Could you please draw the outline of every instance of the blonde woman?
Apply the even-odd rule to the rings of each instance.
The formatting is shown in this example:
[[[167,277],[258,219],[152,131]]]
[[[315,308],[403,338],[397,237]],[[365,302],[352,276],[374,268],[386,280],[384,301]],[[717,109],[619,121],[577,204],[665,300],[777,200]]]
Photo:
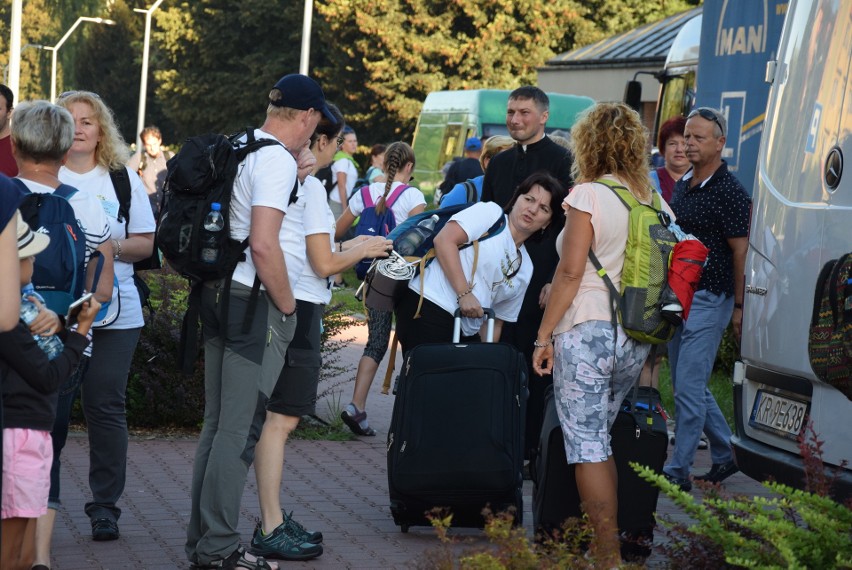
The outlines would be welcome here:
[[[97,94],[85,91],[63,93],[56,103],[68,110],[74,119],[75,135],[64,166],[59,171],[60,180],[98,199],[109,222],[117,287],[109,308],[119,308],[93,330],[93,353],[81,385],[83,410],[87,421],[90,450],[89,482],[92,496],[84,508],[90,519],[93,540],[114,540],[119,537],[118,520],[122,510],[116,505],[125,487],[128,438],[125,402],[130,365],[144,322],[139,294],[133,280],[133,263],[151,257],[155,226],[147,192],[139,176],[125,165],[129,157],[128,147],[119,132],[112,112]],[[128,210],[124,210],[110,174],[111,170],[125,177],[130,187]]]
[[[575,465],[576,481],[583,508],[596,531],[591,548],[598,568],[618,567],[621,563],[617,523],[617,475],[609,440],[609,432],[624,397],[639,375],[651,347],[627,336],[620,326],[613,327],[609,290],[587,256],[592,249],[618,289],[620,284],[628,231],[628,211],[610,188],[594,181],[603,177],[624,186],[642,203],[651,203],[651,191],[645,149],[647,134],[637,113],[622,103],[597,104],[584,114],[572,129],[572,146],[574,153],[572,172],[576,185],[562,204],[566,214],[565,226],[556,243],[560,256],[548,302],[534,343],[533,368],[538,375],[553,373],[555,401],[564,436],[568,462]]]

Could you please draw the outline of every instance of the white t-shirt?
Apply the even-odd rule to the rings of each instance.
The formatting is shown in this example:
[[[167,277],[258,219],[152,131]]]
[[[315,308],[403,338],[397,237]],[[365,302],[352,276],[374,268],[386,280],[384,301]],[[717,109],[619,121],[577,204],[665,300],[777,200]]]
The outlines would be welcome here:
[[[473,277],[473,293],[483,308],[492,308],[498,320],[516,322],[533,271],[532,262],[524,246],[516,248],[508,225],[497,235],[480,242],[476,273]],[[457,222],[468,236],[468,242],[478,238],[489,229],[503,212],[499,205],[493,202],[479,202],[454,215],[450,220]],[[424,284],[424,297],[441,307],[452,315],[458,307],[457,294],[447,279],[437,258],[425,269]],[[478,332],[485,319],[462,317],[462,335],[469,336]],[[475,249],[471,246],[459,251],[462,267],[466,277],[470,277]],[[421,278],[415,275],[408,287],[419,295]]]
[[[329,194],[330,199],[335,202],[341,203],[337,183],[337,173],[344,173],[346,176],[346,193],[348,197],[351,193],[358,178],[358,174],[357,169],[353,161],[349,158],[341,158],[332,163],[332,179],[334,182],[334,186],[332,190]]]
[[[239,165],[230,206],[230,232],[233,239],[241,241],[249,236],[252,207],[259,206],[274,208],[286,213],[290,194],[296,182],[297,168],[295,159],[283,145],[269,145],[249,154],[244,162]],[[250,246],[245,249],[246,260],[238,263],[233,276],[234,280],[249,287],[253,285],[256,272],[251,256]],[[257,139],[274,139],[275,137],[256,128],[254,134]]]
[[[116,239],[126,239],[127,233],[136,234],[154,233],[155,223],[148,196],[144,184],[135,172],[126,167],[131,185],[130,215],[126,232],[125,221],[118,219],[119,202],[108,170],[100,165],[81,175],[63,167],[59,170],[59,177],[62,182],[77,187],[80,191],[96,198],[109,223],[111,238]],[[137,289],[133,281],[133,264],[118,260],[114,265],[115,276],[118,281],[118,291],[113,290],[113,303],[120,302],[120,311],[115,321],[105,328],[114,329],[129,329],[144,326],[144,319]]]
[[[415,207],[426,204],[424,195],[420,190],[415,187],[409,187],[401,193],[391,207],[397,226],[409,217],[409,214]],[[350,210],[356,217],[360,215],[364,209],[364,204],[360,190],[354,194],[350,200],[349,205]],[[369,191],[374,205],[383,194],[384,196],[385,186],[385,182],[372,183],[369,187]],[[402,183],[394,180],[389,195]]]
[[[305,205],[305,214],[303,219],[304,231],[305,236],[320,234],[327,234],[331,251],[334,251],[335,218],[331,209],[328,205],[324,186],[318,179],[312,176],[308,176],[303,184]],[[318,304],[327,304],[331,299],[332,295],[328,278],[321,277],[314,271],[309,258],[303,269],[302,273],[294,290],[295,299]]]
[[[69,201],[77,217],[77,220],[85,235],[86,244],[85,263],[88,263],[91,254],[102,244],[110,239],[110,225],[104,212],[95,196],[89,193],[80,191],[79,187],[64,180],[63,182],[78,189]],[[29,180],[20,179],[32,193],[52,193],[55,189]]]
[[[288,204],[288,208],[279,233],[279,240],[284,253],[286,268],[291,290],[295,291],[296,284],[301,277],[304,268],[307,263],[304,227],[305,207],[304,188],[301,184],[297,192],[297,201]]]

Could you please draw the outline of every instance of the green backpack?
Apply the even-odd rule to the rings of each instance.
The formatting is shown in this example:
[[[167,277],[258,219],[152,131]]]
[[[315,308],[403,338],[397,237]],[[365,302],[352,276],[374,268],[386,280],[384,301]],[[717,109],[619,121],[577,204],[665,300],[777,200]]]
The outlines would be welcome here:
[[[590,248],[589,257],[609,289],[617,308],[618,321],[629,336],[643,343],[660,344],[669,341],[675,333],[676,326],[664,317],[661,309],[663,296],[667,287],[671,253],[678,240],[668,227],[671,221],[670,216],[662,209],[659,194],[652,191],[652,205],[641,204],[626,188],[608,180],[599,179],[595,182],[609,187],[629,211],[629,226],[625,257],[621,280],[621,290],[617,291],[611,280],[595,255]]]

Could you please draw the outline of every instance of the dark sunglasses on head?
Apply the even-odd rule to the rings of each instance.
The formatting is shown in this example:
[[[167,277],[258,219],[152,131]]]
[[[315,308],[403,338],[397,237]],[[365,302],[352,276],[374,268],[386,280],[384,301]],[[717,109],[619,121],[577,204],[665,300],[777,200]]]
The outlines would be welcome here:
[[[690,112],[687,118],[692,118],[697,115],[709,121],[715,122],[719,126],[722,136],[725,136],[725,130],[722,125],[716,113],[708,108],[703,107],[699,107]]]
[[[92,97],[96,99],[100,99],[100,97],[97,93],[89,91],[79,90],[74,90],[72,91],[67,91],[62,93],[57,97],[57,101],[71,96],[78,95],[87,95]]]

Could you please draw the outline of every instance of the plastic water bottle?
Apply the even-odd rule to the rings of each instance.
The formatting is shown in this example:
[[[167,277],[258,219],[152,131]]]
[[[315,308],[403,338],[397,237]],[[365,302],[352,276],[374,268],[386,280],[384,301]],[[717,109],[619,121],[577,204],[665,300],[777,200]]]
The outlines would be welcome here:
[[[217,202],[212,202],[210,211],[205,218],[203,226],[204,230],[202,238],[201,261],[210,264],[214,264],[218,261],[220,253],[219,246],[220,239],[217,234],[224,230],[224,219],[221,213],[221,204]]]
[[[64,345],[57,335],[46,336],[33,335],[34,339],[47,356],[51,361],[64,351]],[[37,305],[28,299],[29,295],[25,293],[20,306],[20,318],[28,325],[35,320],[39,312]]]
[[[432,235],[439,219],[439,215],[433,215],[430,217],[422,220],[407,233],[401,240],[399,246],[395,249],[402,257],[414,255],[418,247],[424,242],[426,238]]]

